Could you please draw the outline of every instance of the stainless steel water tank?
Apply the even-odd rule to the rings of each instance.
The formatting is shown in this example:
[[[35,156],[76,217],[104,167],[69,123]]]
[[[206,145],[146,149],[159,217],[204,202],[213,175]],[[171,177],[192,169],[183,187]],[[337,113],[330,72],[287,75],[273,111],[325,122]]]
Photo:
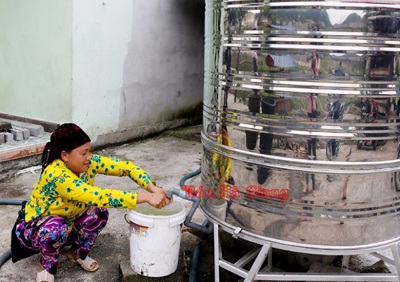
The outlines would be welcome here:
[[[206,13],[204,101],[202,139],[205,154],[202,163],[202,185],[199,189],[203,210],[221,226],[241,229],[258,238],[287,242],[292,245],[311,245],[323,248],[334,246],[360,246],[382,242],[400,240],[399,110],[400,36],[400,4],[396,1],[358,0],[336,1],[286,1],[206,0]],[[214,208],[219,198],[226,206],[226,214],[216,214]],[[224,142],[221,133],[225,125],[231,143]],[[225,172],[223,167],[230,167],[230,172]]]

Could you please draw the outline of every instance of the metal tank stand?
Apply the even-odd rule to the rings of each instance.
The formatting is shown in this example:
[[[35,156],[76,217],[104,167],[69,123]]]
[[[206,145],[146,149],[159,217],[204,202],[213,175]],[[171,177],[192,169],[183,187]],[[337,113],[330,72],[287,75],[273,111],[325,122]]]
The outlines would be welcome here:
[[[241,228],[230,229],[213,221],[214,253],[214,260],[215,282],[220,281],[220,267],[243,278],[245,282],[261,280],[276,281],[375,281],[400,281],[400,263],[399,240],[379,245],[370,246],[363,248],[329,250],[285,245],[281,242],[277,242],[261,240],[253,237],[249,234],[243,234]],[[321,255],[343,255],[342,273],[317,273],[271,272],[272,262],[272,252],[273,248],[302,253]],[[241,238],[261,245],[250,251],[236,262],[232,263],[224,260],[219,238],[219,231],[222,230],[232,234],[235,239]],[[397,273],[357,273],[344,270],[348,266],[350,255],[370,254],[396,267]],[[389,258],[376,252],[390,249],[394,259]],[[243,268],[252,261],[253,262],[249,270]],[[263,269],[262,266],[267,259],[267,265]]]

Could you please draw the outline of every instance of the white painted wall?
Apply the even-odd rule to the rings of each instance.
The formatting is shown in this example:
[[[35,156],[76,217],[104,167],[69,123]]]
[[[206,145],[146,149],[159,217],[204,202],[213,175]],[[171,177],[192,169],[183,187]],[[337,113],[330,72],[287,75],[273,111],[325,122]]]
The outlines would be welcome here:
[[[0,113],[8,114],[58,123],[71,121],[81,125],[96,141],[98,136],[108,137],[101,142],[112,142],[111,133],[120,132],[118,142],[145,134],[144,127],[149,128],[148,133],[179,124],[183,113],[202,103],[203,81],[204,0],[183,1],[145,0],[84,0],[57,1],[51,0],[1,0],[0,5],[0,41],[5,43],[0,49]]]
[[[140,125],[169,120],[174,116],[174,111],[196,105],[202,101],[204,59],[204,1],[189,1],[181,0],[167,1],[163,0],[143,1],[136,1],[132,11],[132,31],[129,45],[129,49],[124,68],[124,82],[121,103],[124,107],[121,112],[120,119],[120,126],[129,127],[135,124]]]
[[[32,1],[20,0],[1,0],[0,5],[0,113],[3,113],[37,119],[58,121],[71,119],[71,82],[72,76],[71,45],[72,41],[71,18],[71,1],[36,0]]]
[[[120,99],[121,88],[123,84],[123,65],[128,52],[128,44],[131,32],[133,0],[108,1],[88,0],[83,1],[75,0],[73,7],[73,80],[72,114],[74,122],[79,124],[93,135],[116,131],[118,128],[118,124],[121,104]]]
[[[111,132],[131,130],[133,135],[141,135],[143,131],[137,132],[134,128],[151,125],[160,129],[166,127],[162,124],[177,118],[181,110],[187,110],[202,103],[204,40],[204,1],[124,0],[118,1],[74,0],[73,39],[74,76],[73,89],[73,120],[82,125],[93,135],[107,134]]]

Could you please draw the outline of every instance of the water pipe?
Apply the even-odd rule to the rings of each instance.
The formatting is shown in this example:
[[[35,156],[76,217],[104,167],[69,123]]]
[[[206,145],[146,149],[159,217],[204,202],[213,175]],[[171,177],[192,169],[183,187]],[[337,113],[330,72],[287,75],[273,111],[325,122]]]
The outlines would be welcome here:
[[[191,221],[194,213],[200,203],[200,199],[194,195],[190,194],[183,190],[172,188],[167,193],[167,198],[171,198],[174,194],[184,199],[189,200],[193,202],[193,204],[184,222],[185,226],[192,228],[207,234],[211,234],[213,230],[213,226],[211,225],[205,226],[192,222]]]
[[[9,250],[5,251],[0,257],[0,269],[2,265],[12,257],[12,252],[10,248]]]
[[[190,266],[189,282],[193,282],[197,281],[197,273],[199,261],[201,246],[201,244],[203,240],[199,236],[196,241],[196,245],[193,252],[192,259],[191,268]],[[206,227],[206,226],[210,225],[212,226],[208,220],[209,219],[206,219],[203,224],[202,226]]]
[[[21,205],[23,201],[21,200],[14,200],[4,199],[0,199],[0,205]]]
[[[180,187],[186,186],[185,185],[186,180],[187,180],[201,173],[201,168],[197,169],[197,170],[186,175],[181,179],[179,183]]]
[[[0,269],[4,263],[12,257],[12,252],[10,248],[9,250],[5,251],[0,257]],[[14,200],[0,199],[0,205],[21,205],[23,201],[21,200]]]
[[[191,268],[190,266],[189,282],[196,282],[197,280],[197,273],[199,262],[201,246],[201,244],[203,240],[201,238],[197,238],[195,247],[193,252],[192,259]],[[185,184],[186,180],[197,175],[201,173],[201,168],[200,168],[195,171],[186,175],[181,179],[179,184],[181,188],[186,185]],[[211,230],[211,234],[213,225],[206,219],[203,224],[201,228],[202,230],[206,229],[207,233]],[[171,195],[178,192],[176,191],[171,191],[169,196],[173,196]],[[197,208],[198,204],[196,206],[193,210],[193,205],[192,207],[193,213],[189,213],[191,214],[190,219],[194,212],[195,208]],[[185,198],[186,195],[184,195],[183,190],[182,194]],[[189,195],[193,198],[195,196]],[[198,201],[196,200],[196,202],[200,202]]]

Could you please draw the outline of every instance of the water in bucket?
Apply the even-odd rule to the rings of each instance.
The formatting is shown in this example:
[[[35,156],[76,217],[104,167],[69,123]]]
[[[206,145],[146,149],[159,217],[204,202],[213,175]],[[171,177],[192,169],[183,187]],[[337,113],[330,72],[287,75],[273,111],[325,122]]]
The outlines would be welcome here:
[[[181,206],[176,204],[171,203],[173,204],[168,205],[161,209],[158,209],[152,206],[147,203],[142,203],[144,204],[138,204],[135,210],[137,212],[143,215],[156,216],[170,216],[175,215],[182,211],[182,207]]]

